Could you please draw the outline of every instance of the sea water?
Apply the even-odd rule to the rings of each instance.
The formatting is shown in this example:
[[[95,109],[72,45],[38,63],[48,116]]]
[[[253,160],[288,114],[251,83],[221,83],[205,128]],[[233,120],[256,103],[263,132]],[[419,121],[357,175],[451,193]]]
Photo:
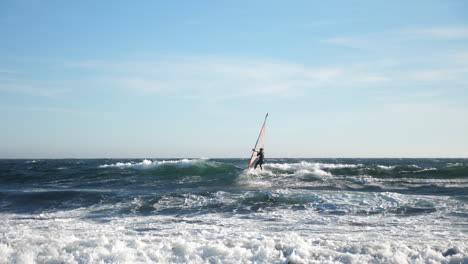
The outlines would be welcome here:
[[[468,159],[267,159],[263,170],[246,169],[247,159],[135,159],[131,160],[99,159],[62,159],[58,160],[0,160],[0,263],[468,263]]]

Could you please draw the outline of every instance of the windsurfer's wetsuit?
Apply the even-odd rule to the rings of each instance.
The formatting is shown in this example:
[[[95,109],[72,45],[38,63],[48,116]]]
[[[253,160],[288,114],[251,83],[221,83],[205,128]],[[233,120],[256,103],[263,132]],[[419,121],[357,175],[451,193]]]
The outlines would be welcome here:
[[[262,165],[264,162],[264,154],[263,150],[261,150],[256,153],[258,153],[257,156],[257,160],[255,164],[254,168],[255,170],[258,164],[263,171]]]

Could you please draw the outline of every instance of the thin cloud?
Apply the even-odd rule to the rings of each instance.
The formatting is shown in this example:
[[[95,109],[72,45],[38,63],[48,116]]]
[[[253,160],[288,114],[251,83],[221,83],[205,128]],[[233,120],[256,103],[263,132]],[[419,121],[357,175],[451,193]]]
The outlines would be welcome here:
[[[374,76],[368,75],[370,76],[364,76],[357,80],[360,82],[365,83],[383,83],[391,81],[391,78],[384,76]]]
[[[348,37],[333,37],[335,38],[330,38],[322,40],[323,43],[327,43],[329,44],[341,46],[350,47],[354,48],[358,46],[357,43],[358,42],[357,39]]]
[[[468,67],[468,51],[461,51],[449,55],[447,58],[451,63],[454,63],[459,65]]]
[[[17,72],[9,69],[4,68],[0,68],[0,73],[9,74],[15,73]]]
[[[70,109],[57,107],[21,107],[13,106],[11,107],[5,107],[6,109],[11,110],[18,111],[37,112],[47,112],[66,113],[80,113],[82,112],[74,109]]]
[[[459,69],[452,69],[430,70],[426,70],[416,71],[409,73],[409,79],[419,81],[450,81],[462,79],[468,72],[468,68],[463,68]]]
[[[409,87],[419,82],[438,81],[466,81],[467,67],[453,61],[444,65],[440,65],[439,56],[424,58],[424,63],[417,57],[383,59],[365,62],[339,65],[330,67],[316,67],[285,61],[274,61],[243,59],[215,56],[177,56],[160,58],[144,61],[96,61],[76,62],[74,66],[91,70],[99,78],[86,81],[100,86],[113,88],[146,94],[169,95],[175,97],[185,97],[203,99],[223,99],[248,97],[260,95],[271,98],[281,98],[285,96],[302,96],[312,91],[318,91],[326,89],[340,90],[350,88],[369,91],[390,85],[394,87]],[[423,68],[438,65],[439,69]]]
[[[468,38],[468,26],[460,26],[458,27],[441,27],[421,28],[409,29],[404,31],[404,33],[412,35],[417,37],[421,37],[437,39],[444,39],[448,40],[463,39]]]
[[[245,60],[209,56],[203,57],[192,56],[184,58],[180,57],[168,58],[153,61],[93,62],[76,63],[82,67],[91,67],[98,70],[104,75],[103,79],[111,86],[141,92],[171,94],[212,98],[221,97],[245,97],[259,94],[273,96],[291,95],[306,87],[322,87],[339,79],[342,68],[314,68],[287,62],[276,62]]]
[[[409,43],[417,43],[417,41],[427,41],[428,39],[435,40],[455,40],[468,39],[468,26],[454,26],[450,27],[434,26],[435,27],[415,28],[406,28],[381,32],[371,32],[366,34],[351,36],[335,36],[321,40],[321,42],[331,45],[357,49],[370,50],[383,50],[392,47],[399,47],[407,45]]]
[[[157,80],[147,79],[135,77],[131,77],[129,78],[117,78],[109,79],[107,80],[115,84],[114,85],[114,86],[134,90],[138,90],[144,92],[156,93],[158,92],[167,91],[171,87],[163,84]]]
[[[0,90],[16,93],[24,94],[34,96],[54,97],[68,92],[69,92],[69,89],[59,88],[54,89],[50,88],[42,88],[36,87],[32,85],[20,84],[1,84],[0,82]]]

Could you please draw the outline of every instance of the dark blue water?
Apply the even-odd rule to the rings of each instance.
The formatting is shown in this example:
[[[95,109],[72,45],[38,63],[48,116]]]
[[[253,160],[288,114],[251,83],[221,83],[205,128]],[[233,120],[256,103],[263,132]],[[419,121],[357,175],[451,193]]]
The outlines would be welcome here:
[[[257,187],[239,181],[246,173],[246,159],[175,160],[156,160],[64,159],[59,160],[0,160],[0,208],[7,212],[37,213],[56,210],[64,210],[106,203],[118,203],[134,197],[143,198],[144,204],[136,213],[158,213],[150,206],[163,197],[187,194],[198,194],[208,196],[221,190],[227,192],[237,193],[254,189],[262,191],[266,189],[287,188],[314,190],[384,192],[424,195],[448,195],[464,201],[468,194],[466,183],[468,176],[468,160],[464,159],[269,159],[265,168],[271,174],[262,174],[259,169],[255,179],[269,182],[268,187]],[[310,202],[295,200],[269,201],[259,193],[258,204],[269,203],[269,206],[279,206],[283,203],[293,203],[299,205]],[[232,204],[228,209],[219,204],[219,210],[232,210]],[[242,201],[238,206],[244,203],[255,203],[255,201]],[[200,210],[212,210],[212,208],[200,208]],[[174,208],[170,208],[175,213],[180,213]],[[127,213],[123,211],[113,213]]]

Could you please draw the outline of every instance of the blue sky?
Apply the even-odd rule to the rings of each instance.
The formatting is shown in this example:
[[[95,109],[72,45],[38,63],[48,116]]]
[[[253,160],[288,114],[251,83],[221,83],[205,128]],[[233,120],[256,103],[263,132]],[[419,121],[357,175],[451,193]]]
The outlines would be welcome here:
[[[268,157],[468,157],[468,5],[466,1],[139,1],[52,1],[16,0],[0,2],[0,158],[133,157],[143,158],[194,157],[248,157],[266,113],[270,112],[265,148]]]

